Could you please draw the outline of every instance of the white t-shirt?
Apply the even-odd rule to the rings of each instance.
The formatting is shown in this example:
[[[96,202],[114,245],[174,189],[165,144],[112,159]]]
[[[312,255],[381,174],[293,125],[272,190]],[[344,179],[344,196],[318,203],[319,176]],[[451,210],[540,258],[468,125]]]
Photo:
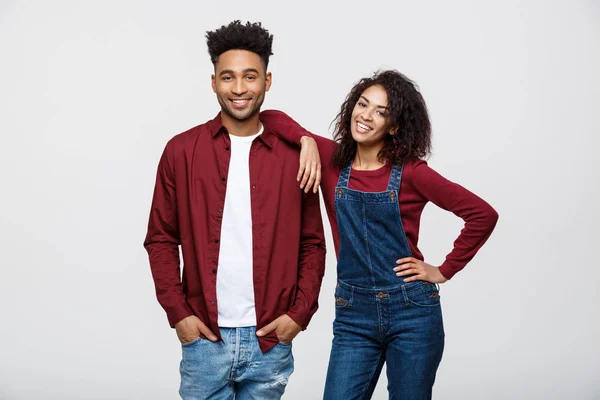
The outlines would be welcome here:
[[[219,327],[244,327],[256,325],[256,319],[253,278],[252,223],[250,189],[249,155],[252,143],[263,131],[262,127],[256,135],[245,137],[230,135],[231,143],[230,147],[231,155],[228,173],[221,232],[217,279],[218,323]]]

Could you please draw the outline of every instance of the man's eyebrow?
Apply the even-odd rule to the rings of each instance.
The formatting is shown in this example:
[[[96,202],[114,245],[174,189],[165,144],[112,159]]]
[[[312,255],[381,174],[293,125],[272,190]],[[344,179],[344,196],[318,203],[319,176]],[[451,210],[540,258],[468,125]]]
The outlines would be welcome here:
[[[253,68],[248,68],[243,70],[243,73],[257,73],[258,75],[259,71],[257,69]],[[232,70],[228,69],[224,70],[222,70],[219,74],[219,76],[221,76],[225,74],[230,74],[232,75],[236,73]]]

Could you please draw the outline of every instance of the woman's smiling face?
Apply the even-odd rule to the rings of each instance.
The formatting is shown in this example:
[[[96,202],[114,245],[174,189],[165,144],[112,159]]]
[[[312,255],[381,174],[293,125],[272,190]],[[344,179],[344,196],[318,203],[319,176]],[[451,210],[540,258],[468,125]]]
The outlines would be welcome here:
[[[352,138],[360,145],[364,145],[371,146],[383,141],[383,138],[390,133],[390,127],[388,103],[388,97],[384,88],[378,85],[374,85],[364,90],[354,107],[351,120],[351,130]]]

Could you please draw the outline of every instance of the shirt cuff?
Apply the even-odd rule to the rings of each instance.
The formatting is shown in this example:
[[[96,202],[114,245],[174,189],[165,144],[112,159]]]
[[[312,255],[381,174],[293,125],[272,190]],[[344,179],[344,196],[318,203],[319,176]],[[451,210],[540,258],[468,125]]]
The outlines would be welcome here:
[[[177,323],[185,318],[195,314],[187,304],[188,303],[184,303],[180,305],[175,307],[171,307],[166,310],[168,320],[171,327],[174,328]]]
[[[458,271],[453,269],[448,263],[444,262],[439,268],[439,271],[443,276],[445,279],[450,280]]]
[[[307,327],[311,319],[312,315],[308,315],[306,312],[302,312],[297,310],[291,310],[287,312],[287,314],[291,319],[302,327],[302,330],[306,330]]]

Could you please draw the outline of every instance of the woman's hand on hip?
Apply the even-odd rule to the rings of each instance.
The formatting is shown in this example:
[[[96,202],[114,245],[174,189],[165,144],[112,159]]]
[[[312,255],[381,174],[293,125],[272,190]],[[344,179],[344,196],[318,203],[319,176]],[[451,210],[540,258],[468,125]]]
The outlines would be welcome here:
[[[441,273],[437,267],[428,264],[422,261],[412,257],[406,257],[408,258],[403,258],[396,261],[398,265],[393,269],[398,277],[403,277],[409,275],[413,275],[403,280],[405,282],[410,282],[420,280],[432,283],[445,283],[447,280]]]

